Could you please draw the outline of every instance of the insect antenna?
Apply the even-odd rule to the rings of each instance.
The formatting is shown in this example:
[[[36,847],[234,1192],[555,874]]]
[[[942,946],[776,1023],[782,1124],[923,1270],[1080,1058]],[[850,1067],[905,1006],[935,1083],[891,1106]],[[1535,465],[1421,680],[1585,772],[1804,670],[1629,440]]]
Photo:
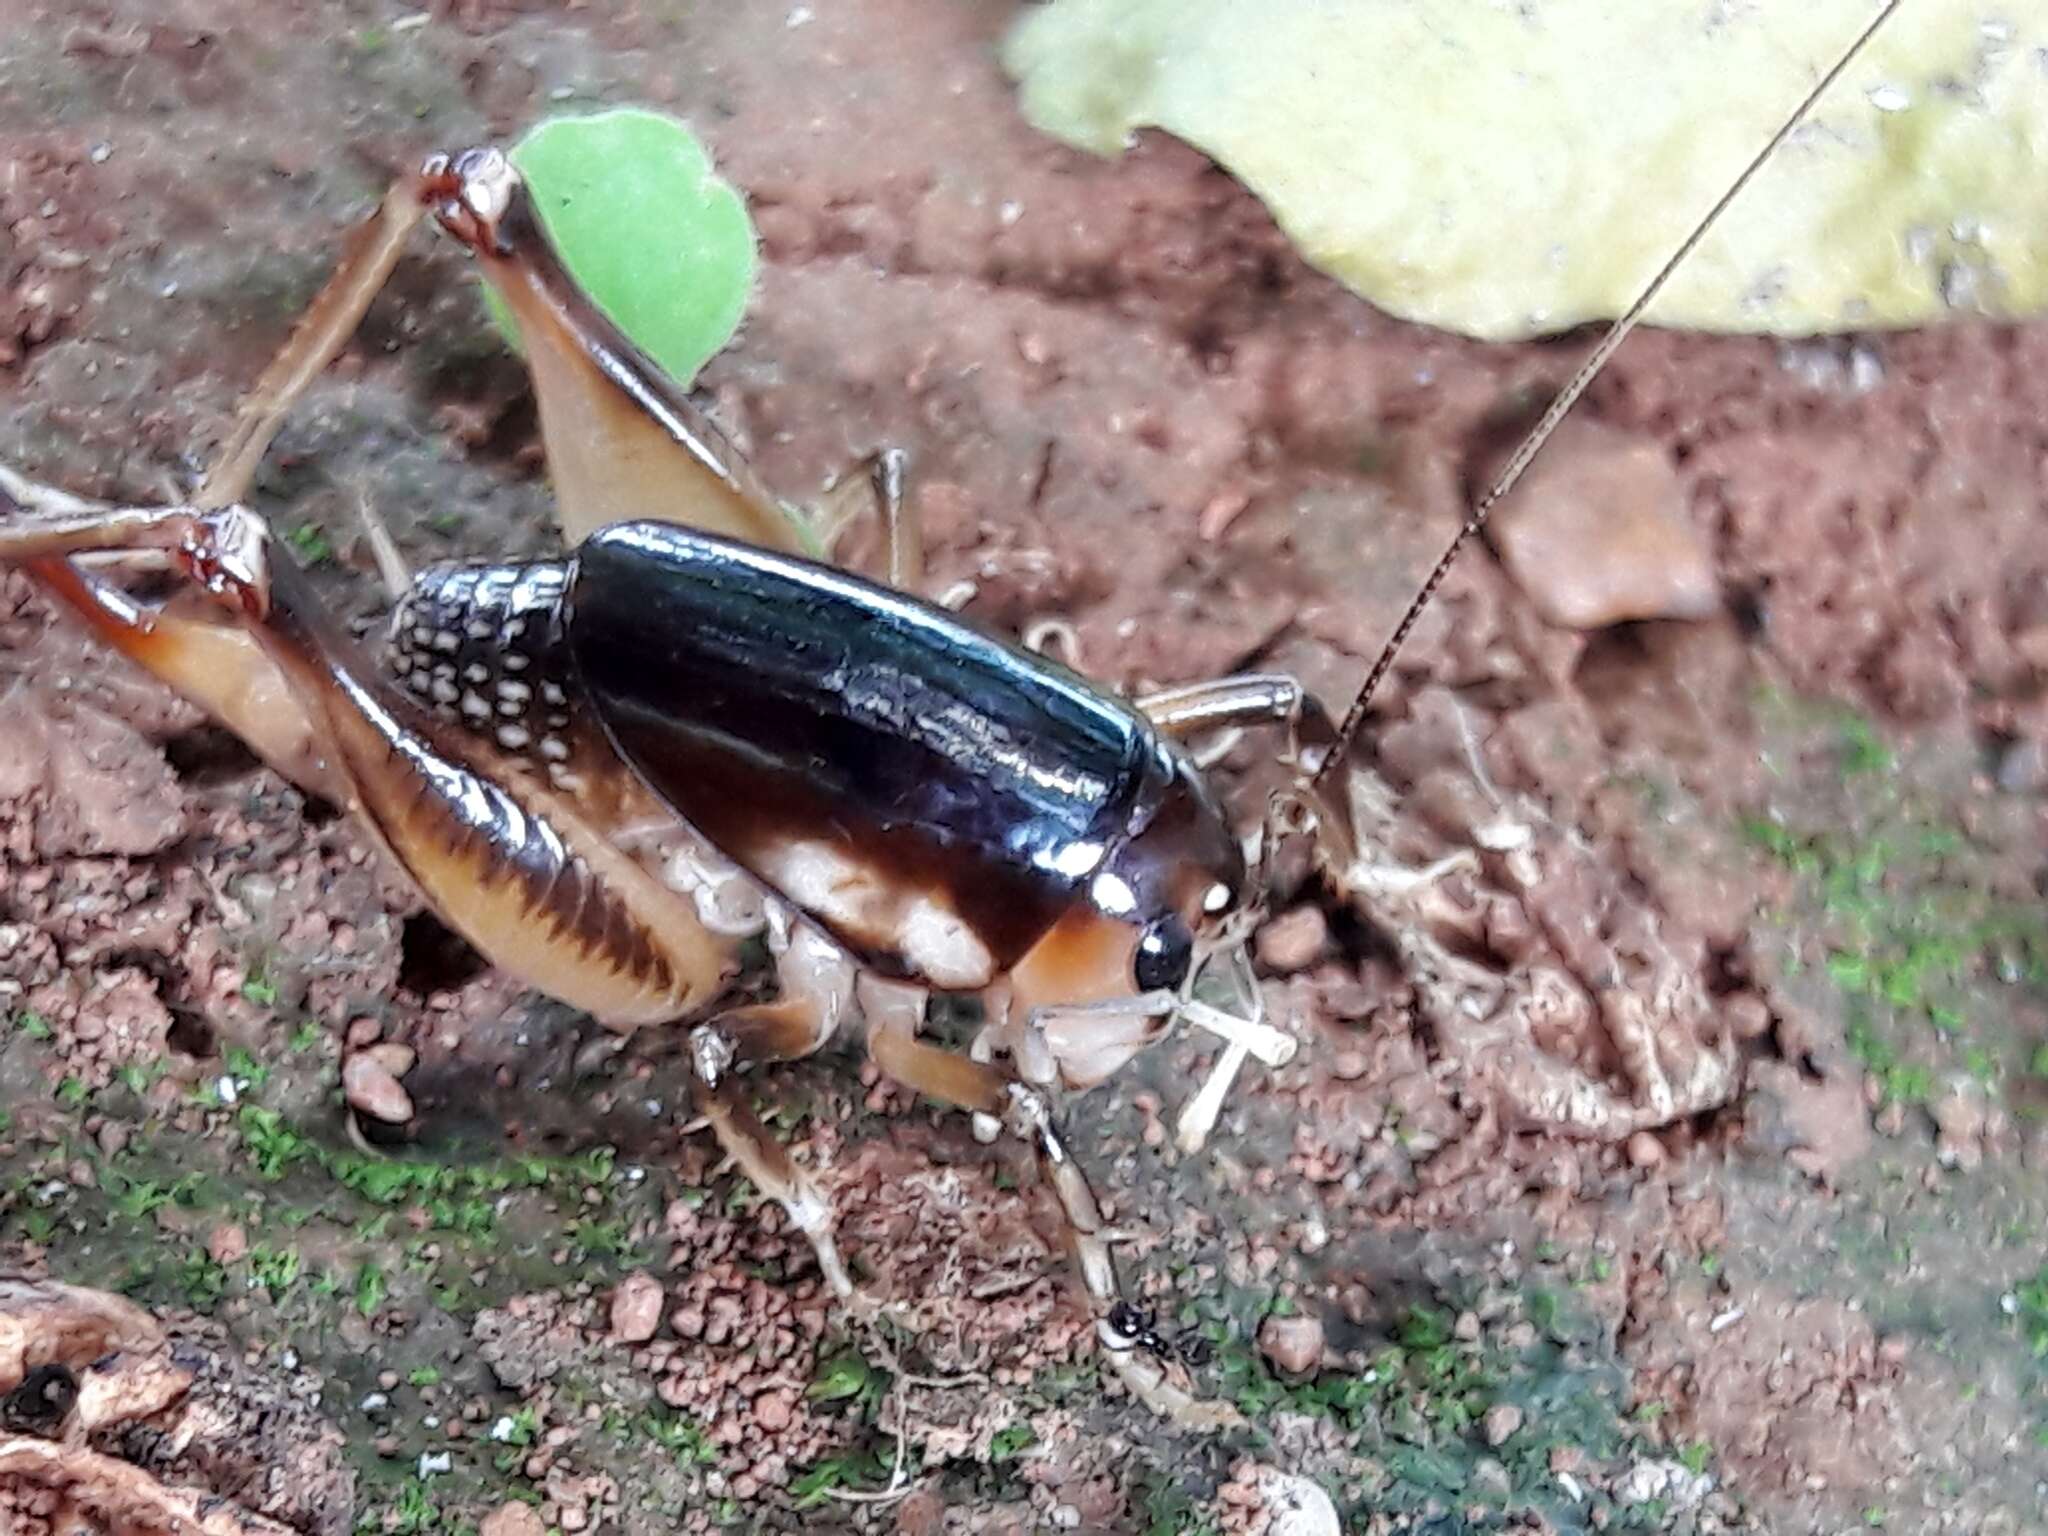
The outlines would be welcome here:
[[[1615,321],[1562,391],[1558,394],[1472,509],[1405,611],[1339,725],[1334,742],[1307,782],[1307,798],[1312,805],[1348,758],[1372,698],[1466,542],[1483,527],[1491,510],[1511,491],[1554,432],[1634,328],[1680,266],[1688,259],[1723,213],[1791,135],[1905,0],[1887,1],[1659,269],[1629,308]]]

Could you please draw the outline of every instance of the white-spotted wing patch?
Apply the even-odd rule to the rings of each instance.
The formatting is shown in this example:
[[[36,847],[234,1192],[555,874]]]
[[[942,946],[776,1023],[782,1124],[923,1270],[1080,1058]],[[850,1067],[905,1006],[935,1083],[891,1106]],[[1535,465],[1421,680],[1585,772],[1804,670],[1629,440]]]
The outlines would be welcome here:
[[[439,718],[492,740],[501,750],[538,762],[558,788],[573,789],[568,768],[575,755],[567,680],[569,660],[560,617],[568,570],[560,561],[519,564],[444,565],[423,571],[392,617],[390,636],[392,664],[398,680]]]

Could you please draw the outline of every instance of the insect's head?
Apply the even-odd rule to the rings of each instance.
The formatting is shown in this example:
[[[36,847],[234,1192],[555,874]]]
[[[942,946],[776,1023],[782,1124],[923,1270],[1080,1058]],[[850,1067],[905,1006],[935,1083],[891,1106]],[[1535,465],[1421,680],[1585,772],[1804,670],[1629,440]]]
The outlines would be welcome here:
[[[1242,940],[1249,908],[1250,882],[1242,850],[1219,803],[1187,755],[1171,747],[1160,752],[1134,805],[1125,835],[1109,851],[1088,888],[1094,908],[1129,925],[1135,933],[1126,981],[1137,993],[1168,991],[1185,995],[1211,956]]]
[[[1041,1042],[1069,1086],[1084,1087],[1107,1079],[1170,1027],[1212,957],[1237,951],[1244,935],[1250,884],[1242,853],[1221,808],[1193,765],[1179,749],[1161,745],[1143,766],[1135,789],[1068,912],[1011,970],[1009,981],[1014,1016],[1047,1018]]]
[[[445,230],[480,255],[507,254],[500,227],[524,183],[508,158],[496,148],[473,148],[454,155],[436,154],[425,161],[419,176],[419,199]]]

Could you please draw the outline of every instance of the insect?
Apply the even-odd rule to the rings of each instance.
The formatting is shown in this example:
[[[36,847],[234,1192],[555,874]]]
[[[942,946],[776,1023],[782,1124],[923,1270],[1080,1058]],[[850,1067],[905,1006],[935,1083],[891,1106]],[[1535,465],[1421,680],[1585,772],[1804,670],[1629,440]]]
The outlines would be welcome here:
[[[736,1091],[745,1070],[819,1050],[859,1005],[872,1058],[890,1077],[1031,1142],[1066,1213],[1114,1366],[1140,1397],[1186,1424],[1226,1424],[1234,1412],[1194,1398],[1160,1364],[1164,1341],[1122,1295],[1099,1207],[1054,1124],[1050,1090],[1102,1083],[1181,1021],[1224,1040],[1218,1066],[1182,1115],[1182,1144],[1198,1147],[1245,1060],[1286,1061],[1294,1041],[1262,1019],[1245,943],[1263,912],[1263,867],[1284,830],[1344,831],[1327,790],[1363,728],[1370,697],[1455,557],[1645,309],[1668,266],[1553,405],[1444,554],[1334,733],[1296,682],[1266,675],[1219,679],[1128,702],[911,594],[919,566],[896,459],[882,457],[861,480],[889,535],[891,586],[858,578],[820,559],[840,508],[815,525],[792,518],[684,394],[575,288],[507,158],[486,148],[434,159],[392,200],[364,261],[341,275],[267,379],[219,471],[185,506],[98,508],[10,478],[0,548],[121,650],[226,722],[284,774],[349,808],[449,924],[520,981],[615,1026],[684,1023],[701,1105],[727,1150],[808,1236],[836,1293],[863,1302],[833,1238],[831,1206]],[[570,550],[560,559],[433,569],[401,583],[386,674],[323,613],[303,572],[240,493],[295,388],[339,345],[419,208],[470,249],[521,323]],[[1196,733],[1258,723],[1283,728],[1303,771],[1248,855],[1187,747]],[[735,928],[709,916],[735,881],[767,891],[783,989],[776,1002],[724,1009]],[[164,610],[144,609],[82,560],[99,554],[160,557],[192,584]],[[919,1036],[932,993],[978,997],[986,1020],[974,1050],[946,1051]],[[657,877],[631,851],[649,837],[683,844],[677,879]],[[1211,976],[1232,988],[1242,1013],[1195,995]]]

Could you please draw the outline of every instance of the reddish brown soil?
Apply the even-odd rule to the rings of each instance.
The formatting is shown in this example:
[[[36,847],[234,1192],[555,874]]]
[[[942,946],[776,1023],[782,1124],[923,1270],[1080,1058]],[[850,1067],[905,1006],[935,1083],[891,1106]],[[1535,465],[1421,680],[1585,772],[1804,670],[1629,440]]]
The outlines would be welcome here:
[[[1911,730],[1944,768],[1938,782],[1986,834],[1967,879],[2032,900],[2048,819],[2048,324],[1959,323],[1914,335],[1791,345],[1643,333],[1586,402],[1598,432],[1566,441],[1538,495],[1574,504],[1648,474],[1684,526],[1517,566],[1528,585],[1637,591],[1630,551],[1692,549],[1717,596],[1712,613],[1576,633],[1545,623],[1564,598],[1526,591],[1477,547],[1455,569],[1377,703],[1361,865],[1292,892],[1294,941],[1273,940],[1275,1010],[1306,1042],[1296,1065],[1250,1077],[1206,1163],[1179,1164],[1144,1132],[1157,1097],[1100,1095],[1105,1175],[1123,1213],[1222,1253],[1228,1278],[1294,1287],[1342,1328],[1385,1317],[1362,1242],[1415,1233],[1474,1254],[1503,1234],[1546,1233],[1617,1257],[1594,1296],[1642,1396],[1665,1398],[1788,1531],[1899,1501],[1937,1430],[1903,1401],[1901,1356],[1839,1297],[1816,1295],[1759,1259],[1745,1272],[1750,1323],[1710,1328],[1730,1303],[1701,1282],[1669,1280],[1772,1203],[1821,1200],[1804,1175],[1843,1175],[1873,1140],[1862,1071],[1843,1049],[1837,1000],[1789,977],[1761,914],[1789,897],[1733,830],[1741,817],[1785,808],[1789,748],[1756,709],[1759,688],[1837,701]],[[1298,262],[1257,203],[1199,155],[1160,139],[1113,163],[1087,160],[1032,134],[991,61],[1009,6],[863,0],[798,7],[457,5],[403,31],[401,7],[293,3],[226,17],[217,6],[0,0],[0,456],[80,491],[142,497],[189,482],[339,236],[392,174],[430,150],[502,135],[571,105],[636,99],[683,113],[748,197],[763,237],[763,275],[743,333],[703,380],[774,486],[809,499],[848,463],[885,444],[911,453],[933,589],[976,583],[970,612],[993,625],[1071,624],[1082,666],[1117,687],[1292,669],[1338,708],[1455,526],[1502,433],[1576,365],[1579,343],[1487,347],[1389,321]],[[632,1155],[676,1160],[673,1132],[633,1120],[630,1086],[594,1104],[548,1092],[566,1065],[525,1052],[538,1035],[525,1000],[426,951],[415,900],[348,825],[309,811],[194,716],[107,661],[24,583],[0,577],[0,1013],[33,1010],[53,1029],[58,1073],[97,1090],[124,1064],[170,1060],[183,1079],[219,1071],[219,1052],[275,1026],[243,987],[259,954],[310,1018],[422,1054],[412,1085],[428,1122],[494,1116],[538,1137],[639,1137]],[[366,613],[379,601],[352,514],[358,491],[384,511],[410,554],[528,549],[548,538],[517,368],[483,334],[458,256],[423,236],[362,340],[308,404],[263,483],[281,521],[325,528],[340,557],[320,577],[339,605]],[[833,1149],[853,1245],[891,1253],[966,1360],[1033,1370],[1086,1352],[1072,1298],[1051,1283],[976,1300],[978,1270],[1030,1235],[1026,1197],[1000,1184],[953,1127],[930,1140],[906,1099],[871,1097],[902,1122],[875,1141]],[[824,1330],[814,1303],[746,1282],[746,1243],[729,1217],[664,1237],[688,1255],[655,1342],[612,1351],[670,1406],[703,1414],[756,1463],[724,1486],[747,1499],[831,1448],[801,1392]],[[1109,1481],[1115,1458],[1076,1454],[1039,1472],[1039,1505],[1088,1510],[1091,1526],[1143,1528]],[[742,1295],[758,1349],[712,1366],[692,1310]],[[601,1350],[607,1322],[593,1297],[542,1297],[525,1307],[576,1350]],[[929,1411],[963,1456],[1009,1422],[989,1398]],[[1266,743],[1236,749],[1223,775],[1248,823],[1274,778]],[[951,1162],[960,1190],[892,1205],[878,1191]],[[1471,867],[1412,891],[1374,882],[1464,848]],[[617,1492],[535,1473],[553,1508],[601,1509]],[[0,1105],[33,1127],[50,1083],[0,1082]],[[1717,1169],[1760,1157],[1765,1189],[1701,1193]],[[1151,1081],[1185,1082],[1197,1048],[1184,1046]]]

